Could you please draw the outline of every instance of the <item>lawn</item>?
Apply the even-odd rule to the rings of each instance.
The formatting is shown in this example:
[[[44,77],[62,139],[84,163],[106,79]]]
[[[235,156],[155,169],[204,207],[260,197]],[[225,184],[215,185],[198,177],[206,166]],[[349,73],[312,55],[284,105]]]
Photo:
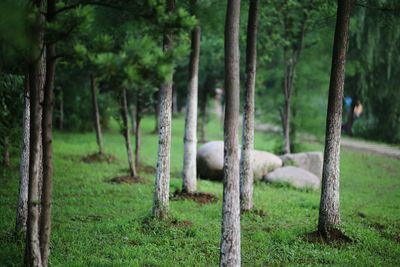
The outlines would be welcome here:
[[[106,152],[115,156],[117,161],[110,163],[83,163],[80,158],[96,151],[95,133],[54,133],[54,184],[50,266],[218,266],[222,197],[222,183],[207,181],[199,181],[199,191],[210,192],[218,196],[219,201],[213,204],[201,205],[191,201],[171,201],[170,206],[172,219],[165,222],[150,221],[153,192],[154,174],[148,171],[139,173],[148,182],[141,184],[114,184],[109,181],[114,177],[127,173],[126,155],[123,137],[115,130],[104,133]],[[241,217],[242,266],[297,266],[302,265],[357,266],[400,266],[400,160],[343,149],[341,160],[341,197],[342,231],[354,241],[347,244],[326,244],[307,242],[304,236],[317,228],[320,191],[298,190],[285,186],[273,186],[260,182],[255,185],[255,208],[264,211],[264,216],[252,213]],[[14,151],[12,169],[0,171],[0,266],[20,266],[25,244],[13,236],[18,189],[18,151]],[[181,173],[183,158],[183,132],[184,118],[174,118],[173,124],[171,160],[171,193],[181,186]],[[155,166],[158,140],[157,136],[151,133],[154,127],[154,119],[150,117],[143,120],[143,132],[142,157],[144,165]],[[256,133],[256,148],[272,151],[280,136]],[[213,120],[208,127],[209,140],[222,138],[222,123]],[[323,150],[321,145],[304,143],[302,147],[306,150]]]

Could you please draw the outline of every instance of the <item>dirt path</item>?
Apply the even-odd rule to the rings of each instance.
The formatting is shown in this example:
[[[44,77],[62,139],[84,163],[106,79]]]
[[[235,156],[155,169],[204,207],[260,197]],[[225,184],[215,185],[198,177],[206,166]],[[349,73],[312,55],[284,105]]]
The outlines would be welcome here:
[[[364,151],[369,153],[373,153],[382,155],[398,159],[400,159],[400,148],[384,144],[379,144],[371,142],[360,140],[353,139],[348,137],[342,137],[341,142],[341,146],[347,148],[354,149],[360,151]],[[255,130],[261,132],[267,132],[279,134],[281,133],[281,128],[278,126],[270,124],[265,124],[257,122],[255,126]],[[314,135],[304,134],[304,139],[311,142],[318,142]]]

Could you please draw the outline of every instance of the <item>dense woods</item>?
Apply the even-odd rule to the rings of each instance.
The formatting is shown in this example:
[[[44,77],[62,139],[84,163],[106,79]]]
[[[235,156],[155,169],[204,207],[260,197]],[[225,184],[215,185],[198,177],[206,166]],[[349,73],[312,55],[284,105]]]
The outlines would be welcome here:
[[[400,130],[400,52],[400,3],[396,0],[305,0],[266,1],[260,0],[158,0],[154,1],[22,0],[0,2],[0,137],[1,165],[0,180],[2,209],[6,210],[0,224],[0,249],[0,265],[53,266],[74,264],[72,253],[84,253],[74,223],[99,223],[98,228],[87,228],[96,245],[122,241],[129,244],[120,257],[102,252],[105,259],[81,259],[77,266],[99,265],[145,266],[200,265],[241,266],[338,264],[340,252],[297,251],[297,247],[341,245],[352,255],[354,249],[365,260],[375,257],[361,249],[367,239],[363,231],[372,228],[387,242],[382,245],[389,255],[388,265],[399,265],[398,237],[399,233],[397,212],[399,196],[392,193],[398,186]],[[374,198],[384,195],[383,211],[366,215],[362,209],[368,204],[351,197],[359,185],[394,176],[372,190]],[[114,219],[111,230],[104,235],[101,222]],[[132,249],[144,254],[125,261]],[[66,236],[74,236],[73,244],[60,245]],[[174,244],[181,234],[192,243]],[[174,255],[185,254],[185,259],[175,263]],[[293,203],[304,209],[297,215]],[[274,255],[270,248],[282,244]],[[144,240],[154,234],[159,240]],[[300,259],[290,256],[292,248]],[[117,205],[126,205],[126,209],[120,211]],[[151,243],[151,251],[142,252]]]

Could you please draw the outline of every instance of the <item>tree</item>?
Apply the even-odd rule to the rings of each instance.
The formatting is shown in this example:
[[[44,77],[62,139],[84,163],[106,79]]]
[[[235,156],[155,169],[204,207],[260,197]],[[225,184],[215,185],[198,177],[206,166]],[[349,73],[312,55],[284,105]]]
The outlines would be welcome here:
[[[225,93],[226,97],[225,108],[224,131],[224,167],[223,190],[222,227],[222,232],[220,250],[220,266],[240,266],[240,211],[239,188],[239,175],[238,134],[239,101],[240,97],[239,93],[240,89],[239,70],[240,72],[239,62],[240,58],[239,51],[239,33],[240,11],[240,0],[228,0],[225,27]]]
[[[245,94],[243,118],[242,147],[241,151],[240,172],[240,188],[241,210],[244,211],[251,210],[253,206],[253,180],[252,157],[252,151],[254,147],[254,100],[256,76],[256,63],[257,51],[256,47],[257,39],[257,25],[259,5],[259,0],[251,0],[250,2],[248,18],[247,38],[246,59],[246,75]]]
[[[96,132],[96,139],[99,150],[99,154],[103,154],[104,152],[102,137],[101,125],[100,120],[100,116],[97,98],[97,82],[95,77],[94,74],[90,74],[90,83],[92,99],[93,114],[95,130]]]
[[[161,86],[159,93],[159,138],[158,155],[155,188],[153,208],[152,213],[154,217],[160,218],[164,218],[168,216],[169,208],[169,191],[170,169],[170,154],[171,136],[172,88],[172,73],[165,84]],[[173,36],[171,30],[168,28],[164,34],[163,47],[164,52],[167,53],[173,49]],[[169,14],[175,11],[175,0],[167,0],[166,10]]]
[[[192,31],[191,35],[191,50],[189,66],[189,81],[186,108],[185,132],[184,141],[184,151],[183,174],[183,185],[182,187],[184,192],[192,193],[197,190],[196,161],[197,139],[197,114],[198,92],[198,74],[199,68],[200,46],[200,26],[196,26]],[[191,0],[192,10],[195,9],[196,0]]]
[[[342,0],[338,0],[337,16],[335,33],[332,60],[331,76],[330,80],[326,127],[325,149],[324,156],[321,196],[319,215],[318,231],[324,236],[328,237],[331,230],[337,227],[340,223],[339,197],[340,157],[340,145],[343,98],[343,92],[345,72],[346,52],[348,41],[348,31],[352,1]]]

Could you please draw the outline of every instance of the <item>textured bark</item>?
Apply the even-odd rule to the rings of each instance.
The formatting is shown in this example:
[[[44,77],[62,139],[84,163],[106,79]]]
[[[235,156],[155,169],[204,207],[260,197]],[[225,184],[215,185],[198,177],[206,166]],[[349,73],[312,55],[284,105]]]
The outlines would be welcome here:
[[[334,41],[328,103],[327,113],[326,134],[321,195],[318,229],[320,233],[324,235],[328,234],[330,229],[334,228],[340,224],[339,195],[340,159],[340,144],[341,132],[342,112],[343,92],[345,73],[346,50],[348,41],[348,31],[352,1],[342,0],[338,1],[337,17]]]
[[[142,117],[142,113],[141,104],[139,98],[139,96],[137,96],[136,110],[135,115],[136,116],[135,121],[136,121],[135,126],[135,163],[136,167],[138,167],[140,163],[140,157],[141,137],[141,133],[140,126]]]
[[[54,42],[46,44],[46,78],[44,86],[43,118],[42,123],[42,144],[43,156],[42,160],[43,168],[43,176],[42,197],[41,202],[42,204],[40,222],[40,245],[42,261],[43,266],[48,266],[48,259],[50,251],[49,246],[51,230],[52,193],[53,162],[52,157],[53,152],[52,149],[52,129],[54,89],[55,74],[56,68],[56,44]],[[55,18],[56,5],[55,0],[47,0],[47,22],[50,23],[54,22]]]
[[[136,128],[136,107],[135,107],[132,105],[130,105],[131,118],[131,122],[132,134],[135,134]]]
[[[240,168],[240,179],[241,185],[240,189],[241,207],[241,211],[247,211],[253,209],[253,179],[252,156],[252,151],[254,147],[254,99],[256,76],[256,61],[257,51],[256,47],[257,39],[257,25],[259,5],[259,0],[251,0],[250,2],[248,20],[247,36],[246,63],[246,74],[245,95],[243,121],[242,146]]]
[[[40,199],[41,161],[41,137],[42,107],[40,102],[43,95],[43,84],[45,69],[44,58],[45,56],[43,51],[41,51],[44,44],[43,39],[43,30],[44,18],[42,14],[37,14],[37,25],[33,33],[33,37],[34,53],[32,61],[30,64],[29,82],[30,92],[30,148],[29,171],[28,207],[27,233],[26,254],[26,266],[43,266],[41,258],[39,235]],[[40,11],[43,11],[44,2],[41,0],[34,0],[32,5]]]
[[[17,208],[16,225],[16,233],[26,234],[26,226],[28,214],[28,194],[29,172],[29,141],[30,133],[29,135],[30,123],[29,83],[29,72],[25,75],[24,88],[24,107],[23,114],[22,137],[22,147],[20,163],[20,172],[19,195]]]
[[[3,164],[5,167],[9,167],[10,166],[10,162],[9,147],[9,140],[8,136],[5,136],[3,139]]]
[[[170,154],[171,138],[172,92],[172,83],[173,77],[171,76],[165,84],[161,88],[159,92],[159,107],[160,111],[159,116],[159,138],[158,155],[155,188],[153,208],[152,213],[154,217],[162,219],[168,217],[169,209],[169,193],[170,171]],[[164,35],[163,48],[165,53],[169,53],[173,45],[173,35],[170,29],[167,29]],[[168,13],[172,13],[175,9],[175,0],[168,0],[166,8]]]
[[[93,108],[93,112],[94,124],[96,132],[96,139],[98,146],[100,155],[101,153],[102,155],[104,151],[103,148],[102,134],[101,127],[99,110],[98,106],[97,95],[97,86],[96,79],[92,73],[90,76],[91,84],[92,104]]]
[[[122,123],[123,123],[121,132],[125,139],[126,151],[127,149],[128,164],[130,176],[135,177],[137,177],[136,169],[134,164],[133,157],[131,141],[130,136],[129,126],[129,122],[128,117],[129,119],[128,107],[126,91],[126,89],[123,89],[122,94],[121,92],[120,109],[122,119]]]
[[[59,107],[59,130],[61,131],[63,130],[64,122],[64,104],[63,91],[61,87],[60,91],[60,95],[59,100],[60,98],[59,102],[60,100]]]
[[[240,58],[239,51],[239,33],[240,11],[240,0],[229,0],[227,8],[225,27],[225,95],[226,97],[224,127],[224,168],[223,191],[222,226],[222,231],[220,250],[220,266],[240,266],[241,262],[240,247],[240,209],[239,174],[238,135],[239,102],[240,98],[239,62]]]
[[[196,161],[197,141],[197,115],[198,93],[198,75],[199,67],[200,45],[200,28],[198,25],[192,32],[190,61],[189,70],[189,82],[186,109],[185,131],[184,142],[184,152],[183,175],[183,191],[191,193],[197,191]]]

